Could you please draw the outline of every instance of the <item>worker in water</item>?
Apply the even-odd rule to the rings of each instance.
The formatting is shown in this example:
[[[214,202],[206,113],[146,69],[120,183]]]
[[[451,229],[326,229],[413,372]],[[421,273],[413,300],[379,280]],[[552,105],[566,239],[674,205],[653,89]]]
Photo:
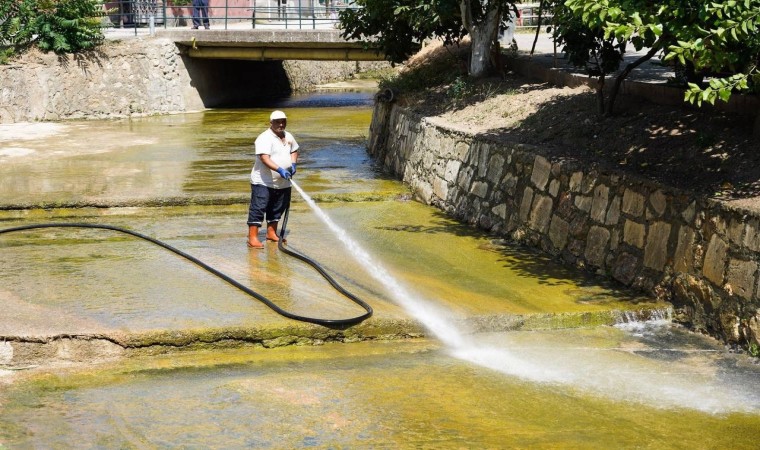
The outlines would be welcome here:
[[[296,172],[299,146],[292,134],[285,130],[287,123],[287,117],[283,111],[276,110],[270,114],[270,127],[258,136],[255,142],[255,150],[256,158],[251,174],[251,185],[252,191],[247,223],[249,228],[248,239],[248,247],[259,249],[265,247],[258,237],[259,229],[266,218],[266,241],[278,242],[277,225],[284,211],[289,207],[291,192],[291,178]]]

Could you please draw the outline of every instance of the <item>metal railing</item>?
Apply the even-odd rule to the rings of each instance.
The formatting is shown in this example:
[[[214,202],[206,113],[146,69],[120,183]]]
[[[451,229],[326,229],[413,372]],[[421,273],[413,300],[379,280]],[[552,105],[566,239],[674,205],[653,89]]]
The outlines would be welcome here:
[[[209,5],[206,9],[210,29],[265,29],[269,28],[286,29],[326,29],[338,27],[340,11],[359,7],[350,1],[347,3],[342,0],[208,0]],[[194,27],[193,16],[200,19],[198,28],[205,29],[202,11],[194,8],[191,0],[105,0],[105,7],[107,12],[104,21],[105,33],[127,31],[134,34],[152,34],[156,27],[181,29]],[[539,3],[516,4],[520,16],[513,18],[515,28],[535,27],[538,22]],[[550,20],[550,11],[543,11],[544,25]]]
[[[514,21],[516,28],[532,28],[537,26],[538,22],[540,3],[526,3],[522,4],[516,4],[516,7],[519,13],[518,17],[514,19]],[[551,10],[543,10],[541,22],[543,26],[547,25],[551,20],[552,15]]]
[[[255,29],[259,28],[296,29],[325,29],[336,28],[339,22],[338,17],[340,11],[357,7],[340,1],[321,0],[209,0],[209,5],[206,9],[195,8],[190,4],[177,5],[171,0],[115,0],[105,2],[106,12],[104,26],[105,32],[129,31],[135,34],[152,34],[155,28],[197,28],[224,29]],[[178,0],[187,3],[191,0]]]

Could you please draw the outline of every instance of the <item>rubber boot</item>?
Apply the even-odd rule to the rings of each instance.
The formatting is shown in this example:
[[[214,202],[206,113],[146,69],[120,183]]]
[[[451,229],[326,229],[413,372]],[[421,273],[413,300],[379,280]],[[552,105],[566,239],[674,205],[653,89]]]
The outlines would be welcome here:
[[[248,247],[252,248],[261,249],[265,247],[258,239],[259,226],[249,226],[248,239],[247,243]]]
[[[267,224],[267,231],[266,238],[268,241],[277,242],[279,241],[279,237],[277,235],[277,228],[278,222],[271,222]]]

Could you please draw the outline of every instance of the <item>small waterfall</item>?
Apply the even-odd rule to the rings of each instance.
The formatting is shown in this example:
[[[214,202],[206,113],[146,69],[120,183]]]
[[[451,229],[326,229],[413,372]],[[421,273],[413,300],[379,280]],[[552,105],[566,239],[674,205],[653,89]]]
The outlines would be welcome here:
[[[632,332],[639,333],[647,329],[648,327],[668,324],[672,322],[673,311],[671,306],[667,308],[646,309],[635,311],[623,311],[618,318],[615,327]]]

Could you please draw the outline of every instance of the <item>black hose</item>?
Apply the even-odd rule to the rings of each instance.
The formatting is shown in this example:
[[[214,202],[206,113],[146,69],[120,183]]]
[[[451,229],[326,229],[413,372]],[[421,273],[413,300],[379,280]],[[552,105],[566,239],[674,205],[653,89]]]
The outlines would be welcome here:
[[[0,229],[0,234],[46,228],[81,228],[104,229],[127,234],[145,240],[172,252],[190,261],[227,282],[242,291],[263,303],[280,315],[294,320],[321,325],[328,327],[338,328],[360,323],[371,316],[373,311],[369,305],[341,287],[333,278],[328,275],[320,265],[306,256],[285,248],[283,244],[288,211],[286,211],[278,247],[282,251],[307,263],[313,267],[337,290],[342,294],[365,309],[366,313],[360,316],[344,319],[323,319],[304,316],[291,313],[281,308],[265,297],[223,273],[192,256],[170,245],[140,233],[116,226],[84,223],[54,223],[34,224],[3,229]]]

